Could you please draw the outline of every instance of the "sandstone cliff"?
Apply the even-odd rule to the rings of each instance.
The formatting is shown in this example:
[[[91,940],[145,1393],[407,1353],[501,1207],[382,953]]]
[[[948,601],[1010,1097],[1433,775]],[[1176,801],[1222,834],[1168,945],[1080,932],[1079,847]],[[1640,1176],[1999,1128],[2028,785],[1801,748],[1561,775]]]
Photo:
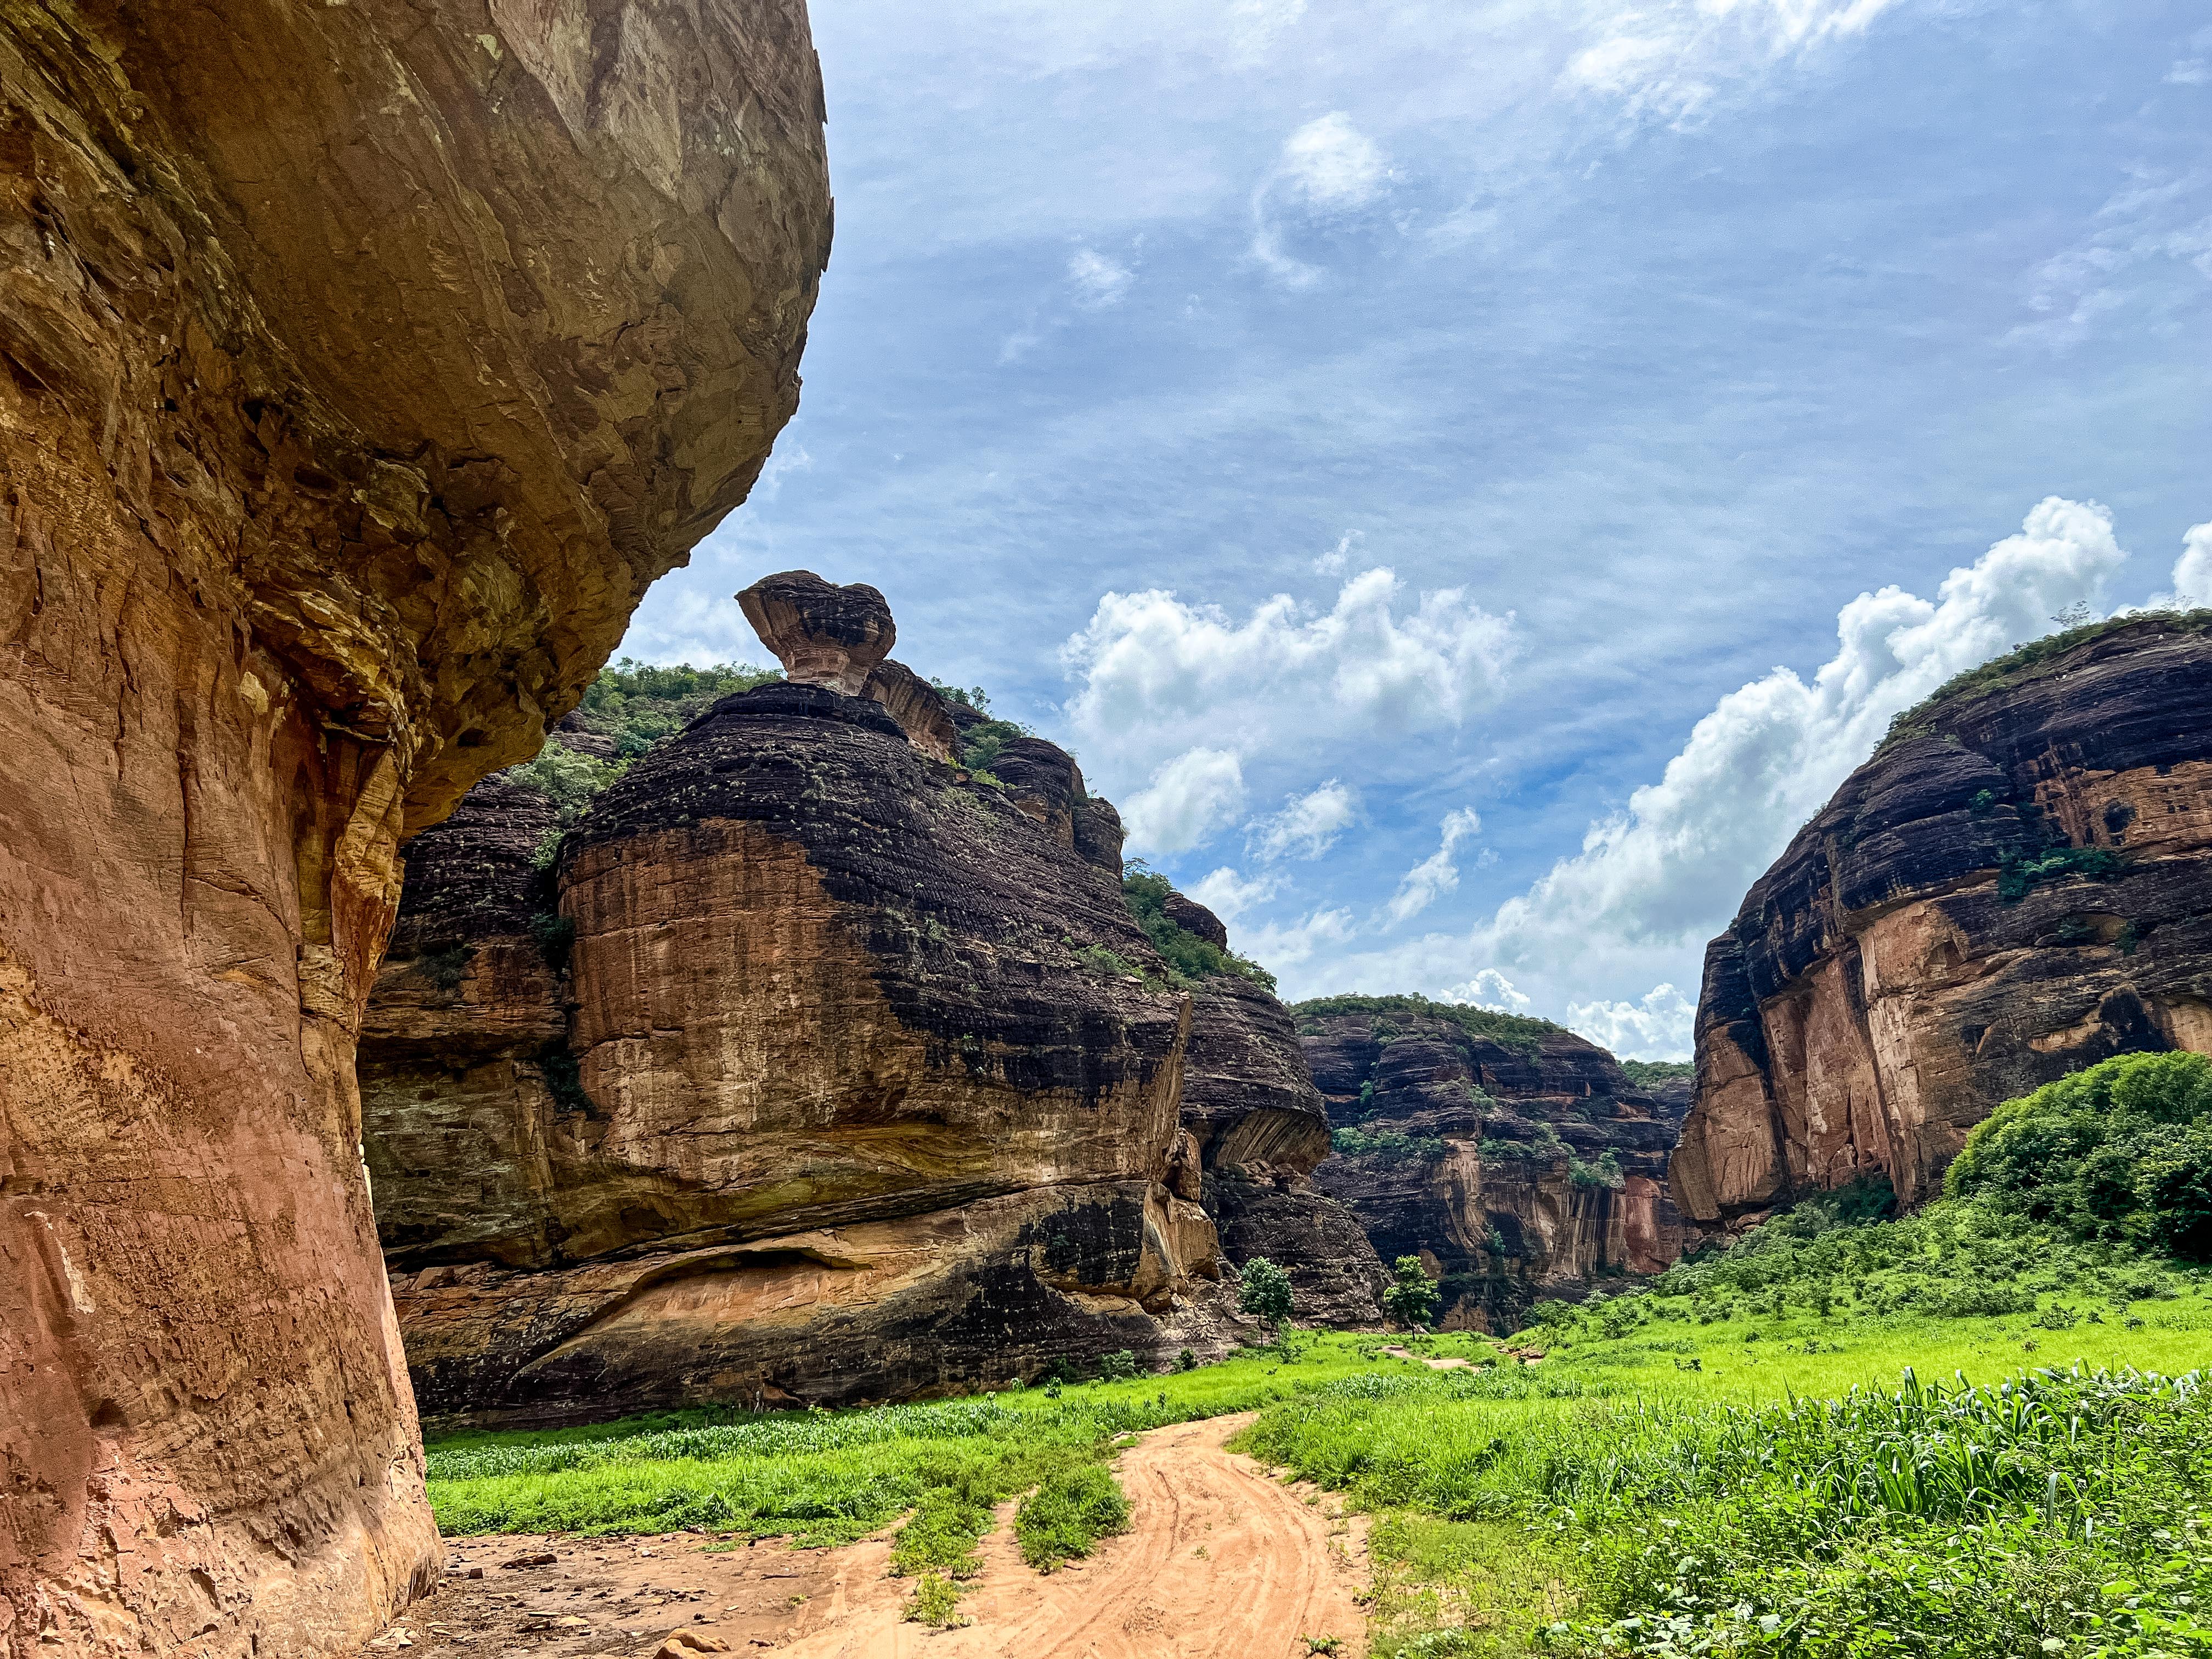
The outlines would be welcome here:
[[[1662,1271],[1680,1254],[1682,1226],[1663,1183],[1680,1113],[1632,1084],[1607,1052],[1553,1024],[1410,997],[1339,997],[1301,1004],[1292,1010],[1315,1081],[1327,1097],[1338,1149],[1316,1172],[1321,1188],[1347,1204],[1384,1261],[1417,1255],[1442,1285],[1441,1322],[1451,1328],[1512,1329],[1537,1297],[1579,1297],[1600,1275]]]
[[[881,658],[891,625],[846,614],[881,597],[792,574],[758,619],[793,678],[724,698],[598,796],[544,872],[527,855],[550,808],[530,817],[495,779],[418,844],[396,950],[373,1004],[362,1066],[372,1165],[408,1355],[425,1413],[480,1421],[552,1422],[706,1401],[853,1402],[985,1384],[1127,1347],[1157,1360],[1226,1343],[1215,1230],[1191,1192],[1170,1187],[1192,1012],[1123,901],[1118,854],[1078,833],[1095,808],[1072,757],[1035,738],[1006,742],[993,781],[933,757],[952,720],[927,683]],[[482,896],[462,912],[453,884]],[[833,648],[848,635],[865,662]]]
[[[2042,641],[1967,676],[1907,717],[1750,890],[1731,929],[1709,946],[1698,1014],[1696,1097],[1673,1167],[1673,1188],[1686,1214],[1707,1229],[1741,1224],[1802,1193],[1868,1177],[1888,1180],[1908,1205],[1929,1196],[1967,1130],[2005,1099],[2118,1052],[2170,1047],[2212,1051],[2212,613],[2146,617]]]
[[[1355,1216],[1313,1182],[1313,1171],[1329,1153],[1329,1119],[1288,1012],[1267,988],[1237,975],[1220,975],[1205,981],[1194,995],[1193,1024],[1180,1117],[1198,1157],[1205,1207],[1217,1225],[1224,1253],[1235,1267],[1262,1256],[1291,1273],[1295,1317],[1338,1327],[1378,1324],[1387,1273]],[[1203,908],[1176,893],[1165,913],[1200,938],[1216,937],[1226,946],[1226,929]]]
[[[351,1649],[436,1568],[413,1415],[360,1162],[354,1038],[399,895],[398,845],[494,768],[530,753],[599,666],[641,592],[744,495],[797,396],[796,365],[830,233],[817,72],[799,0],[665,0],[429,9],[402,0],[137,6],[0,4],[0,1649],[23,1655],[304,1656]]]

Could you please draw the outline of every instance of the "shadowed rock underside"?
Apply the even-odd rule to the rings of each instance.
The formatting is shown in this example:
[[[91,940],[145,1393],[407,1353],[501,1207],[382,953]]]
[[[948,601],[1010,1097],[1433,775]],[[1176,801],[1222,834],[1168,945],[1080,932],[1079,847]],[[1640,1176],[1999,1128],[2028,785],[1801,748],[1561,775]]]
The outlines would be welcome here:
[[[817,69],[797,0],[605,0],[589,28],[569,4],[118,6],[0,3],[0,1649],[19,1655],[306,1656],[349,1650],[437,1565],[410,1400],[361,1167],[354,1041],[400,892],[398,846],[493,768],[529,754],[597,672],[641,591],[743,497],[797,396],[797,362],[830,233]]]

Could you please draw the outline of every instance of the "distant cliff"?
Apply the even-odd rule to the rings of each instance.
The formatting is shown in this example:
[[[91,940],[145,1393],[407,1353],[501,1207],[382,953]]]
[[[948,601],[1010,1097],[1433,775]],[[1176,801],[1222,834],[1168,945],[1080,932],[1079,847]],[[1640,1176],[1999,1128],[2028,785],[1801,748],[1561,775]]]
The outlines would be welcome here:
[[[1667,1161],[1682,1109],[1633,1083],[1607,1052],[1552,1024],[1408,996],[1345,997],[1299,1003],[1292,1010],[1314,1079],[1328,1100],[1336,1150],[1315,1175],[1322,1189],[1349,1207],[1384,1261],[1418,1255],[1443,1284],[1442,1321],[1453,1328],[1510,1329],[1539,1297],[1578,1297],[1600,1276],[1661,1271],[1680,1254],[1680,1221],[1665,1188]]]
[[[2118,1052],[2212,1045],[2212,612],[2145,616],[2054,635],[1970,672],[1910,713],[1751,890],[1729,930],[1709,945],[1698,1014],[1696,1095],[1672,1170],[1673,1189],[1684,1212],[1706,1230],[1740,1225],[1802,1194],[1869,1176],[1888,1180],[1907,1204],[1927,1197],[1968,1130],[2004,1100]]]

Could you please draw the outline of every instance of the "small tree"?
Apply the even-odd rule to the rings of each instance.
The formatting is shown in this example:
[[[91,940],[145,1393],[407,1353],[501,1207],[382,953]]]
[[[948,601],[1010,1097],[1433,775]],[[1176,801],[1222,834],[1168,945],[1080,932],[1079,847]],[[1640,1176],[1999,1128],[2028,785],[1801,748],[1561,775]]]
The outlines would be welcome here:
[[[1416,1255],[1400,1256],[1395,1263],[1394,1281],[1384,1291],[1383,1300],[1386,1311],[1396,1323],[1417,1328],[1427,1328],[1433,1322],[1441,1294]]]
[[[1292,1289],[1289,1274],[1264,1257],[1255,1257],[1242,1269],[1238,1304],[1240,1311],[1263,1318],[1277,1328],[1279,1341],[1292,1312]]]

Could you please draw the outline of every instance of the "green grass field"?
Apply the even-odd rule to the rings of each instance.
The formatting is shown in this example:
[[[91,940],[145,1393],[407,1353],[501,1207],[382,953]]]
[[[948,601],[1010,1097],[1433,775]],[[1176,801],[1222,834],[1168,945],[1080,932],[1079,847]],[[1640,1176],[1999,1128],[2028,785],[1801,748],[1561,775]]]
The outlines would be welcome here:
[[[1018,1498],[1015,1528],[1025,1560],[1048,1571],[1127,1524],[1109,1461],[1126,1436],[1189,1419],[1256,1409],[1237,1445],[1373,1515],[1376,1655],[1832,1656],[1834,1659],[2212,1659],[2212,1060],[2153,1054],[2106,1062],[2008,1105],[1968,1139],[1944,1200],[1893,1220],[1886,1191],[1847,1190],[1812,1198],[1735,1245],[1641,1284],[1610,1281],[1587,1304],[1539,1303],[1514,1354],[1468,1333],[1414,1338],[1415,1358],[1389,1356],[1378,1338],[1322,1333],[1201,1369],[842,1413],[690,1413],[555,1433],[459,1436],[428,1447],[430,1501],[447,1533],[676,1531],[837,1544],[898,1522],[891,1570],[915,1580],[914,1616],[948,1623],[995,1504]],[[1474,1364],[1438,1371],[1422,1360],[1457,1356]]]

